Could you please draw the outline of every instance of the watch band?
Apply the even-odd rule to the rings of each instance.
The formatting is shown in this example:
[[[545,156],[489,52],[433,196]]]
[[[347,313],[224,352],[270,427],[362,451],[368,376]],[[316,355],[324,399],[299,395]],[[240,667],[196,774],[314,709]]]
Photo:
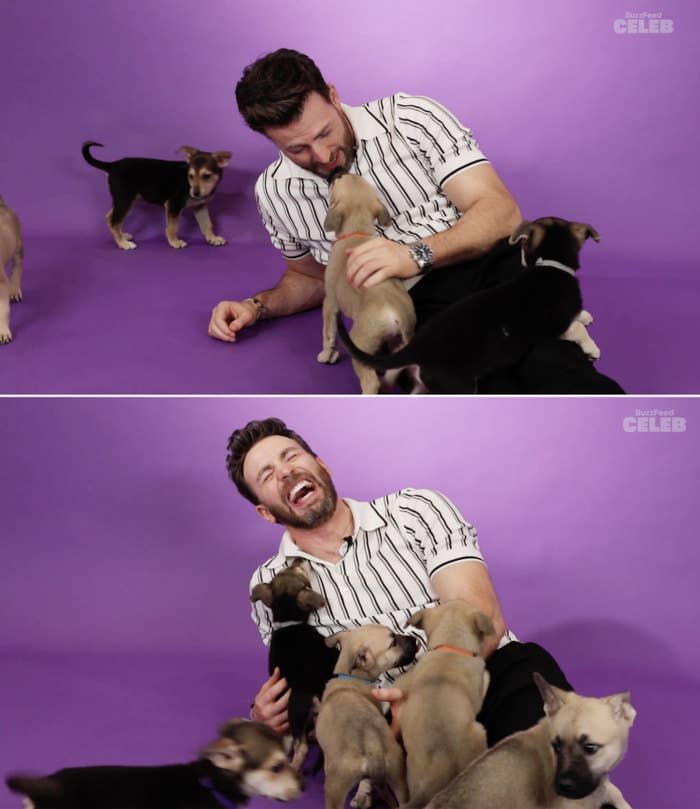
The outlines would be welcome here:
[[[257,312],[255,323],[259,322],[263,318],[266,308],[263,302],[258,298],[253,296],[248,298],[244,299],[244,302],[252,302],[256,306]]]

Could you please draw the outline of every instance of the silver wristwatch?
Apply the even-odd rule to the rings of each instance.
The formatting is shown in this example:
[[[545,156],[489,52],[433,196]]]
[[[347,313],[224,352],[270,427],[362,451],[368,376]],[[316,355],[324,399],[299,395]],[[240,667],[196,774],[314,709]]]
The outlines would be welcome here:
[[[428,245],[423,242],[416,242],[410,246],[410,256],[419,268],[419,274],[425,274],[433,267],[434,255],[432,250]]]

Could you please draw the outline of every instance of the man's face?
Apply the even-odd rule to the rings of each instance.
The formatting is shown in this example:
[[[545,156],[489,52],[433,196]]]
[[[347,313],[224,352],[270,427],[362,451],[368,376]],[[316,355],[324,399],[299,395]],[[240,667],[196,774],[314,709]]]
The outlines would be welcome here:
[[[247,454],[243,466],[243,478],[258,500],[257,511],[265,520],[296,528],[314,528],[325,523],[334,513],[337,502],[337,494],[328,470],[324,463],[305,450],[294,440],[280,436],[271,436],[256,443]]]
[[[354,158],[355,144],[355,136],[341,106],[335,88],[331,85],[330,90],[331,101],[327,101],[317,92],[311,93],[306,100],[300,118],[285,127],[271,127],[265,130],[266,135],[284,155],[297,165],[326,179],[334,170],[341,167],[349,170]]]

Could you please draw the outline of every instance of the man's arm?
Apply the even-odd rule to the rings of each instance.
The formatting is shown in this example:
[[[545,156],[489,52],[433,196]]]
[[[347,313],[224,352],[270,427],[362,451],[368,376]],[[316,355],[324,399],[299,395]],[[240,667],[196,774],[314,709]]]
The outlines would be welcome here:
[[[495,628],[495,635],[486,637],[483,650],[484,657],[488,657],[496,649],[501,638],[507,629],[497,595],[486,566],[477,560],[456,562],[436,572],[431,581],[440,602],[456,599],[463,599],[480,610],[490,618]]]
[[[324,267],[309,254],[299,259],[286,261],[286,272],[274,288],[257,293],[255,297],[264,305],[264,317],[268,318],[285,316],[320,306],[324,296]],[[234,342],[239,331],[257,322],[259,314],[256,304],[248,300],[242,301],[222,301],[213,308],[208,329],[209,336],[223,341]]]
[[[451,228],[421,240],[432,249],[434,256],[434,269],[461,261],[476,259],[485,253],[500,239],[511,234],[522,218],[518,205],[492,166],[488,164],[481,164],[461,171],[446,182],[442,190],[450,201],[462,212],[462,216]],[[371,287],[390,277],[409,278],[418,274],[418,268],[409,253],[409,246],[383,238],[375,238],[350,251],[347,269],[348,279],[354,287]]]

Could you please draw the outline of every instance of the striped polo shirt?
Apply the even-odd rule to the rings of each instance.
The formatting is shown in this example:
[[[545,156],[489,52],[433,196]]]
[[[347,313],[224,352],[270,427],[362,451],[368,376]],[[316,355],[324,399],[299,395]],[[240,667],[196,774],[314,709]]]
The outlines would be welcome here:
[[[386,238],[408,245],[453,226],[461,214],[441,190],[444,184],[458,173],[487,162],[470,130],[464,127],[450,111],[428,97],[398,94],[357,107],[342,105],[356,135],[357,147],[355,159],[350,169],[369,181],[388,210],[392,220],[390,226],[376,229]],[[262,173],[256,182],[255,191],[259,212],[273,244],[288,259],[298,259],[310,254],[321,264],[327,264],[332,243],[322,226],[328,209],[328,183],[322,178],[296,165],[281,153],[279,158]],[[414,283],[419,279],[407,279]]]
[[[421,631],[406,625],[407,619],[418,610],[438,604],[438,599],[431,583],[431,576],[449,565],[467,560],[485,564],[474,526],[466,522],[454,504],[445,496],[433,490],[408,488],[370,502],[362,502],[344,498],[353,515],[355,532],[350,543],[345,543],[341,549],[342,558],[336,563],[323,560],[301,550],[285,530],[277,553],[255,570],[251,580],[250,589],[259,583],[267,583],[296,557],[307,559],[313,572],[311,587],[323,595],[326,606],[311,613],[309,620],[324,636],[369,623],[382,623],[394,631],[414,635],[420,639],[423,651],[426,636]],[[259,601],[253,604],[252,617],[265,644],[269,644],[273,626],[270,611]],[[499,644],[504,645],[516,637],[508,630]],[[385,684],[392,683],[397,675],[396,670],[382,679]]]

